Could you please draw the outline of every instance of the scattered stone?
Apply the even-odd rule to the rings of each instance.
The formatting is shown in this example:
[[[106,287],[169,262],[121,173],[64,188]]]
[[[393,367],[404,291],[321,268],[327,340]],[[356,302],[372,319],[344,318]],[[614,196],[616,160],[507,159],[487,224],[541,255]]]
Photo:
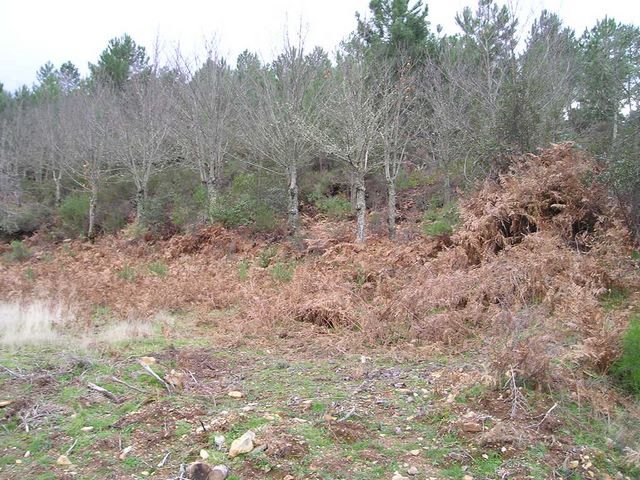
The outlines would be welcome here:
[[[416,456],[420,454],[420,449],[415,449],[408,452],[413,456]]]
[[[407,469],[407,472],[410,476],[414,476],[418,474],[419,472],[418,468],[414,466],[411,466],[411,467]]]
[[[285,480],[295,480],[295,477],[292,475],[287,475],[282,479]]]
[[[57,465],[64,466],[68,466],[72,465],[71,461],[69,459],[66,455],[60,455],[56,461]]]
[[[219,451],[223,449],[224,447],[225,441],[225,437],[222,435],[216,435],[214,438],[214,440],[216,447]]]
[[[149,366],[154,364],[156,363],[156,359],[153,357],[144,356],[139,359],[139,362],[143,365]]]
[[[397,472],[395,472],[391,479],[392,480],[408,480],[408,478],[404,476]]]
[[[30,451],[26,451],[24,455],[24,458],[26,458],[30,457],[31,453]]]
[[[233,441],[230,448],[229,453],[229,457],[233,458],[241,454],[247,453],[254,449],[255,432],[248,430],[239,438]]]
[[[199,454],[202,459],[205,460],[209,458],[209,454],[206,449],[201,449]]]
[[[18,459],[16,459],[15,462],[17,464],[22,464],[22,460]]]
[[[119,457],[120,460],[124,460],[132,450],[133,448],[133,446],[129,446],[125,448],[124,448],[120,454]]]
[[[187,475],[192,480],[225,480],[229,474],[229,469],[224,465],[218,465],[214,467],[202,462],[196,462],[191,464],[187,468]]]
[[[244,396],[242,392],[238,391],[229,391],[227,395],[230,397],[235,398],[241,398]]]
[[[94,427],[92,426],[81,427],[81,431],[86,432],[90,432],[94,430]]]
[[[473,477],[470,475],[464,475],[463,480],[473,480]]]
[[[13,402],[13,400],[2,400],[4,401],[0,401],[0,408],[2,408],[11,405]]]
[[[477,422],[464,422],[461,427],[462,431],[468,433],[476,433],[481,432],[483,428],[481,424]]]
[[[568,462],[568,468],[573,469],[574,469],[578,468],[579,464],[579,461],[576,460]]]

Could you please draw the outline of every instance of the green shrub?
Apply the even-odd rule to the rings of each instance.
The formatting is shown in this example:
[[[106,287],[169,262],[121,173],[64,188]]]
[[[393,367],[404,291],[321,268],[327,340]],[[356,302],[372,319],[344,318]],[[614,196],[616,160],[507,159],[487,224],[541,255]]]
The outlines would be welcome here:
[[[117,272],[117,276],[122,279],[126,281],[131,282],[135,281],[136,277],[136,272],[134,268],[128,265],[125,265],[124,267]]]
[[[159,277],[164,277],[167,275],[168,269],[167,265],[164,262],[160,261],[155,261],[150,263],[147,267],[150,273]]]
[[[78,193],[67,196],[63,201],[59,208],[59,212],[65,232],[70,235],[79,236],[83,234],[88,224],[89,200],[89,195],[82,193]]]
[[[258,258],[258,263],[261,268],[268,268],[271,263],[273,259],[277,253],[277,248],[273,245],[265,248],[260,254]]]
[[[450,235],[453,231],[459,220],[459,217],[457,207],[455,203],[450,203],[439,207],[432,207],[424,212],[422,222],[423,230],[426,235],[433,236]]]
[[[273,265],[270,271],[270,274],[274,280],[283,283],[289,283],[293,278],[295,271],[296,266],[294,262],[290,263],[278,262]]]
[[[399,174],[396,183],[397,191],[401,192],[423,186],[433,185],[436,180],[434,175],[428,175],[422,170],[416,169],[408,173],[404,171]]]
[[[239,279],[243,281],[247,279],[249,276],[249,271],[250,265],[248,261],[249,260],[243,259],[245,260],[240,261],[238,265],[238,275]]]
[[[23,242],[19,240],[15,240],[10,243],[11,250],[8,255],[10,260],[14,261],[19,262],[23,261],[31,257],[31,253],[27,246]]]
[[[619,359],[612,367],[611,372],[625,390],[636,395],[640,395],[640,315],[636,315],[631,320],[627,329],[622,338],[622,353]]]
[[[337,196],[327,197],[322,197],[315,202],[316,207],[330,218],[336,220],[344,219],[350,215],[351,211],[351,202],[342,196],[338,195]]]

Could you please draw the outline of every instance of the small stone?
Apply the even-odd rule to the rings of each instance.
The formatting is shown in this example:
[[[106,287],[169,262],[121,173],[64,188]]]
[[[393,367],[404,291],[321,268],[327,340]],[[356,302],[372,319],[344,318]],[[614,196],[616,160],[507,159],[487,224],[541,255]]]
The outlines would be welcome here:
[[[574,461],[570,461],[568,464],[568,466],[570,469],[574,469],[578,468],[579,464],[579,461],[575,460]]]
[[[56,463],[59,465],[63,466],[67,466],[72,465],[71,461],[69,459],[66,455],[60,455],[57,460]]]
[[[420,449],[415,449],[408,452],[413,456],[416,456],[420,454]]]
[[[201,449],[199,454],[202,459],[205,460],[209,458],[209,454],[206,449]]]
[[[120,460],[124,460],[126,458],[133,448],[133,446],[129,446],[125,448],[124,448],[120,454],[119,457]]]
[[[17,464],[22,464],[22,460],[18,459],[16,459],[15,462]]]
[[[222,450],[224,446],[225,442],[225,437],[221,435],[216,435],[214,438],[214,440],[216,447],[218,450]]]
[[[24,458],[26,458],[30,457],[31,453],[30,451],[26,451],[24,455]]]
[[[233,458],[241,454],[250,452],[254,449],[255,432],[248,430],[239,438],[233,441],[230,447],[229,453],[229,457]]]
[[[473,477],[470,475],[464,475],[463,480],[473,480]]]
[[[403,476],[397,472],[395,472],[391,479],[392,480],[408,480],[408,478]]]
[[[480,423],[476,422],[467,422],[463,423],[461,428],[463,432],[472,433],[477,433],[482,431],[482,426]]]
[[[244,396],[242,392],[238,391],[229,391],[227,395],[230,397],[235,398],[241,398]]]
[[[145,476],[149,476],[150,472],[149,474],[149,471],[143,471],[142,470],[141,475]]]
[[[282,479],[285,480],[295,480],[295,477],[292,475],[287,475]]]
[[[144,356],[140,358],[139,361],[142,365],[148,366],[152,365],[156,363],[156,359],[153,357],[148,356]]]
[[[86,432],[90,432],[94,430],[94,427],[92,426],[81,427],[81,431]]]
[[[411,466],[411,467],[407,469],[407,473],[412,476],[418,475],[419,471],[416,466]]]

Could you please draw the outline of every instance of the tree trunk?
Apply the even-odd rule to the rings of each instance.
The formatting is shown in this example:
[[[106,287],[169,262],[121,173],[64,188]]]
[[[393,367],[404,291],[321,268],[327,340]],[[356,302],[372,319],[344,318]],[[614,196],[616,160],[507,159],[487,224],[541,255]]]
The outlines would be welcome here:
[[[359,243],[363,243],[365,240],[366,212],[366,200],[365,196],[366,192],[365,181],[363,172],[355,172],[354,178],[355,198],[355,207],[357,223],[356,240]]]
[[[61,178],[62,174],[60,171],[57,175],[55,171],[54,170],[53,177],[55,185],[55,205],[58,209],[59,208],[61,204]]]
[[[288,181],[288,221],[290,229],[293,234],[297,234],[299,219],[299,203],[298,196],[297,173],[297,169],[294,165],[287,169]]]
[[[218,200],[218,189],[215,180],[209,176],[205,175],[201,175],[202,183],[206,191],[206,209],[203,221],[212,221],[212,212],[213,212]]]
[[[145,202],[144,203],[146,196],[144,188],[138,188],[136,192],[136,223],[139,224],[143,221]]]
[[[98,191],[98,187],[96,183],[92,183],[91,188],[89,206],[89,223],[87,236],[89,240],[93,241],[96,235],[95,228],[95,224],[97,203]]]
[[[616,110],[614,111],[613,122],[612,145],[614,145],[616,141],[618,133],[618,111]]]
[[[443,187],[443,203],[446,205],[450,203],[452,198],[451,185],[450,176],[449,172],[446,172],[445,175]]]
[[[350,200],[352,213],[356,213],[356,175],[354,172],[350,172],[349,177],[349,186]]]
[[[387,187],[388,205],[387,209],[388,217],[388,233],[390,239],[395,239],[396,233],[396,191],[395,180],[391,178],[387,178]]]

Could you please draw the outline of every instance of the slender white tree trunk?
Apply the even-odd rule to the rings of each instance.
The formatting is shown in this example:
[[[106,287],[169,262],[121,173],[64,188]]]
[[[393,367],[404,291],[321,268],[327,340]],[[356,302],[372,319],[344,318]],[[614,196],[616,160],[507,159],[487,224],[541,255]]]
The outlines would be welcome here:
[[[144,216],[144,209],[145,205],[144,205],[146,197],[146,193],[145,188],[141,186],[137,188],[136,195],[136,223],[140,224],[143,220]]]
[[[91,186],[89,206],[89,223],[87,237],[92,241],[95,239],[96,233],[95,229],[96,213],[98,197],[98,189],[97,182],[92,181]]]
[[[388,218],[387,217],[388,225],[388,233],[390,239],[394,239],[396,235],[396,190],[395,179],[387,176],[387,190],[388,204],[387,208]]]
[[[288,182],[288,220],[289,226],[293,234],[297,233],[299,221],[299,205],[298,194],[297,173],[297,169],[295,165],[291,165],[287,170]]]
[[[56,173],[54,170],[53,177],[55,185],[55,205],[56,207],[60,207],[61,203],[61,181],[62,173],[61,171]]]
[[[365,240],[366,216],[366,196],[365,176],[364,172],[357,171],[355,175],[354,183],[355,193],[355,207],[357,224],[356,237],[356,241],[362,244]]]

